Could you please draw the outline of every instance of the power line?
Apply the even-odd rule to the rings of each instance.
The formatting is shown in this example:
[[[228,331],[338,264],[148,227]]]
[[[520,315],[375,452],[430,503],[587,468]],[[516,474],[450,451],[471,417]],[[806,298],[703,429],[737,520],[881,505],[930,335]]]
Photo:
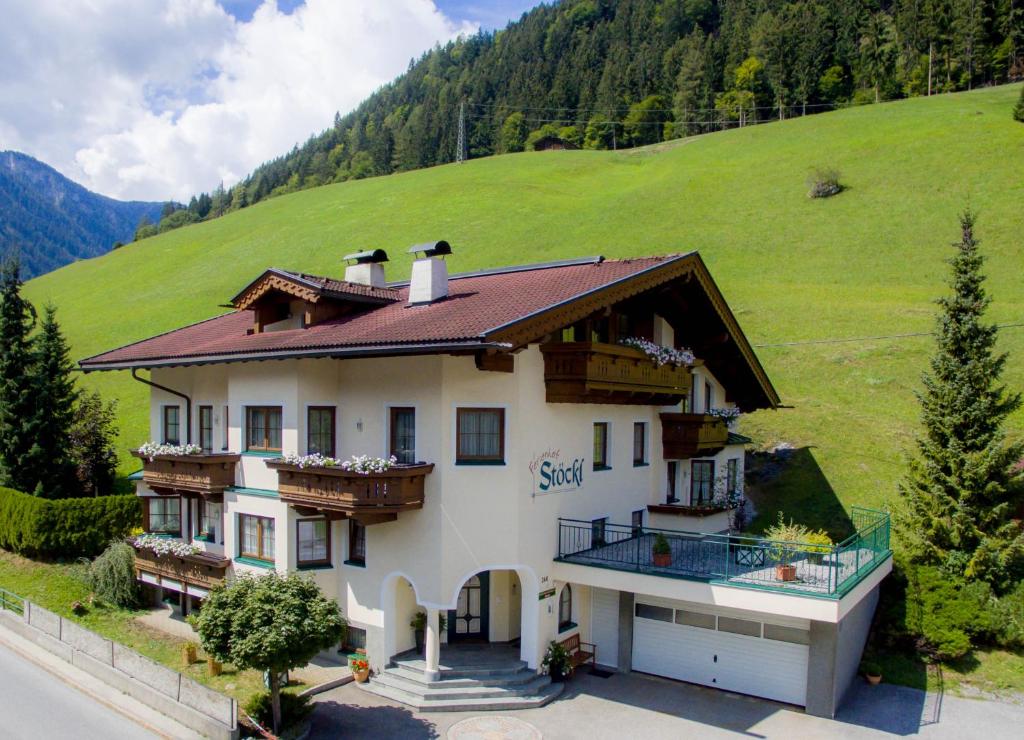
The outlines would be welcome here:
[[[757,348],[800,346],[830,344],[834,344],[891,339],[897,339],[934,336],[935,332],[916,332],[911,333],[843,338],[833,338],[775,343],[753,344]],[[999,329],[1024,327],[1024,322],[995,325]]]

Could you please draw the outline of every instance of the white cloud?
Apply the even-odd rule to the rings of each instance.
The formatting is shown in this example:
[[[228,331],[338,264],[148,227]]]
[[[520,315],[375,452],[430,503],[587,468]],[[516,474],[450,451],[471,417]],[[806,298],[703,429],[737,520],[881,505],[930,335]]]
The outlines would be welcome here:
[[[310,0],[290,14],[280,13],[272,0],[261,5],[249,23],[237,22],[212,0],[51,0],[7,10],[0,31],[0,148],[18,149],[42,159],[88,187],[115,197],[145,199],[186,198],[223,180],[229,186],[261,162],[281,154],[330,124],[335,110],[348,111],[368,94],[403,71],[410,59],[439,42],[476,29],[448,20],[430,0]]]

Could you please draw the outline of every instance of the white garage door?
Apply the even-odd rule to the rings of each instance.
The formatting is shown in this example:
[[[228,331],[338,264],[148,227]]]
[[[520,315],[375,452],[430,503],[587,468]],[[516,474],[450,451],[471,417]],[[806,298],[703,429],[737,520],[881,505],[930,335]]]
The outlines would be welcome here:
[[[642,603],[638,598],[635,607],[633,656],[632,665],[634,670],[798,705],[806,704],[808,656],[808,631],[805,627],[761,622],[761,616],[743,612],[713,613],[706,610],[696,610],[681,602]]]

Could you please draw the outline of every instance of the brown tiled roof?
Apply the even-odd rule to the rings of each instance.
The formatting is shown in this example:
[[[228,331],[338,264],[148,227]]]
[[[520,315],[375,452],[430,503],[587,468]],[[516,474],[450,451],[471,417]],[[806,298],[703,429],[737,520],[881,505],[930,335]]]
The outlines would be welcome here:
[[[278,271],[317,286],[324,294],[331,294],[342,297],[351,295],[378,298],[395,301],[401,299],[401,294],[397,289],[389,287],[375,287],[326,277],[294,272],[283,270]]]
[[[280,356],[335,350],[411,346],[474,345],[489,341],[488,335],[505,326],[649,270],[680,259],[678,255],[623,260],[593,260],[490,271],[450,277],[449,297],[426,305],[408,306],[408,285],[384,289],[396,298],[392,302],[306,328],[248,334],[255,322],[251,310],[236,311],[89,358],[80,363],[85,370],[105,367],[207,361],[239,355]],[[318,284],[325,290],[350,289],[351,283],[297,273],[287,273]]]

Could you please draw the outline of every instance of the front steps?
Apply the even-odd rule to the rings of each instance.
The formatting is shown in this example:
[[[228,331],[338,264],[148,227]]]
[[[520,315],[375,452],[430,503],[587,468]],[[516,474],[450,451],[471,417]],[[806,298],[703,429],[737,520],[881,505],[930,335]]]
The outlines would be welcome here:
[[[563,684],[553,684],[548,676],[535,674],[523,661],[513,660],[502,654],[488,655],[488,651],[482,650],[477,653],[470,651],[442,656],[439,681],[428,681],[424,673],[425,663],[418,655],[408,653],[397,656],[389,667],[359,687],[376,695],[411,706],[422,712],[511,710],[543,706],[560,694],[563,688]]]

